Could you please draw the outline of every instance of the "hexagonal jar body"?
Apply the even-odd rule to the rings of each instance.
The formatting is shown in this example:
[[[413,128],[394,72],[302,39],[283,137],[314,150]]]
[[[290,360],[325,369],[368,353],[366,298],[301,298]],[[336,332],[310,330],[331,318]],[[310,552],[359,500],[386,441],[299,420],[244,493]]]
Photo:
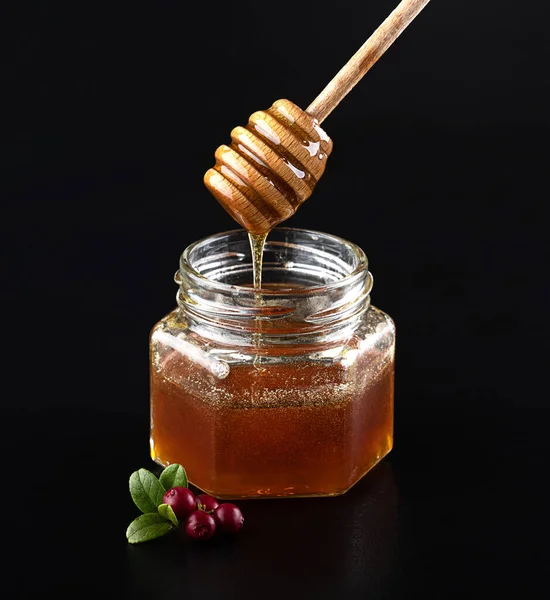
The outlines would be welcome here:
[[[281,227],[270,232],[264,250],[261,290],[252,288],[252,261],[248,236],[245,230],[226,231],[191,244],[182,254],[176,278],[178,306],[156,324],[150,335],[151,397],[151,457],[162,466],[177,462],[185,467],[192,484],[220,499],[298,496],[329,496],[344,493],[391,450],[393,441],[394,364],[395,326],[390,317],[369,303],[372,279],[364,252],[357,246],[336,236],[309,230]]]

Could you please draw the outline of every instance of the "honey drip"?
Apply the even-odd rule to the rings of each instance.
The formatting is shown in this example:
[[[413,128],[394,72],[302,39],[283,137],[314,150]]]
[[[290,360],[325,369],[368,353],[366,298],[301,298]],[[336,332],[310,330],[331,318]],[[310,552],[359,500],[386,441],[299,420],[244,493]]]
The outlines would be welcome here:
[[[263,250],[268,233],[254,234],[249,232],[248,234],[251,248],[253,273],[253,285],[254,289],[258,290],[261,288],[263,255]],[[257,294],[256,299],[260,298]]]
[[[262,299],[260,291],[262,282],[262,274],[263,252],[265,243],[268,233],[255,234],[248,232],[251,249],[253,272],[253,288],[258,291],[255,295],[255,300],[257,307],[262,305]],[[256,320],[256,331],[253,335],[253,342],[256,352],[253,362],[255,369],[261,373],[264,369],[261,364],[261,357],[258,351],[261,343],[261,321],[258,316]]]

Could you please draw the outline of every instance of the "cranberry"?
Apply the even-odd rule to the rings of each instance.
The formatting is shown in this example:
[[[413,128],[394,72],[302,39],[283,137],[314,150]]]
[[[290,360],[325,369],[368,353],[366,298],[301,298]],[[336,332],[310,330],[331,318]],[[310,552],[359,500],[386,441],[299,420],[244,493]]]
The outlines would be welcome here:
[[[196,500],[194,495],[188,488],[181,486],[176,486],[166,491],[163,497],[163,503],[170,505],[178,519],[182,519],[196,509]]]
[[[187,518],[185,524],[185,531],[190,537],[196,540],[209,540],[214,535],[216,528],[216,523],[212,515],[201,510],[194,510]]]
[[[221,503],[214,511],[214,519],[219,530],[224,533],[237,533],[242,527],[244,522],[244,518],[241,511],[235,504],[229,503]]]
[[[196,496],[197,502],[197,507],[202,510],[211,513],[219,506],[219,502],[213,497],[208,494],[203,493]]]

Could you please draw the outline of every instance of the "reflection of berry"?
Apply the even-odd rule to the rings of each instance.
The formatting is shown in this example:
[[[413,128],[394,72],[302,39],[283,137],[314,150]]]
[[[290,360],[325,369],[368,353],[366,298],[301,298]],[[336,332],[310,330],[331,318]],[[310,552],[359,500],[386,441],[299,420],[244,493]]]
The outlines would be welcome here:
[[[163,503],[170,505],[178,519],[182,519],[188,515],[194,510],[196,509],[196,500],[193,493],[188,488],[181,486],[176,486],[166,491],[163,497]]]
[[[185,524],[185,531],[190,537],[196,540],[208,540],[214,535],[216,528],[216,523],[212,515],[201,510],[194,510],[187,518]]]
[[[235,504],[229,503],[221,503],[214,511],[214,517],[218,530],[224,533],[237,533],[242,527],[244,522],[244,518],[241,511]]]
[[[202,494],[196,495],[197,504],[197,508],[198,508],[207,512],[212,512],[219,506],[219,502],[213,497],[207,494]]]

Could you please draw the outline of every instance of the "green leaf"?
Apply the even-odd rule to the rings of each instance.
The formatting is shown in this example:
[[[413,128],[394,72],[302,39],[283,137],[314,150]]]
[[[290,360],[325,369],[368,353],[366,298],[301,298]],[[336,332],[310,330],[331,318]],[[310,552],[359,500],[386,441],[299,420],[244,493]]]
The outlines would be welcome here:
[[[171,506],[167,504],[161,504],[158,508],[159,514],[166,519],[172,522],[174,526],[178,526],[178,520]]]
[[[188,487],[188,478],[185,469],[181,465],[174,463],[165,468],[160,475],[160,482],[166,490],[178,486]]]
[[[168,533],[172,528],[172,524],[157,512],[140,515],[127,527],[126,535],[128,542],[134,544],[152,540]]]
[[[135,504],[144,513],[157,513],[157,508],[162,502],[163,495],[166,491],[155,475],[149,471],[143,468],[131,474],[129,482],[130,493]]]

